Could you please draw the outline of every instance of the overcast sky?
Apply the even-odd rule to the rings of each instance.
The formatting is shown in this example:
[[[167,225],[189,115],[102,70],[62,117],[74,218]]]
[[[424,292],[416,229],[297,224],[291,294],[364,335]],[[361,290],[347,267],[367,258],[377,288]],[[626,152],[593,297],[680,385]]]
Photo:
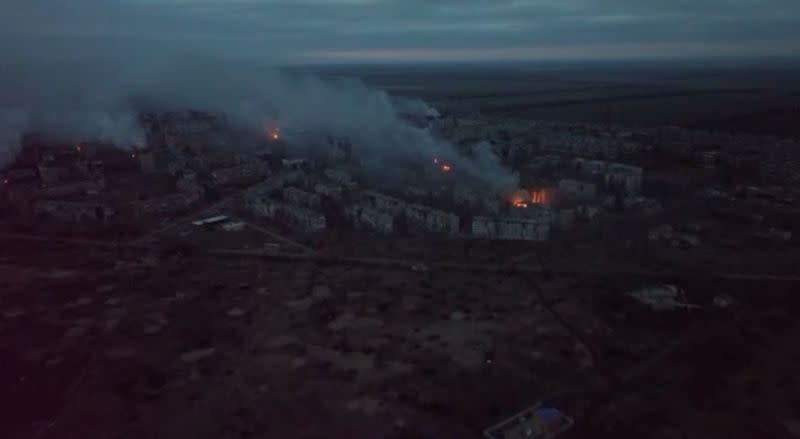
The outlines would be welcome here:
[[[99,51],[115,54],[175,51],[243,56],[283,63],[320,62],[451,61],[628,58],[646,57],[788,55],[800,53],[800,0],[3,0],[0,4],[0,48],[3,52],[36,57],[71,57]]]

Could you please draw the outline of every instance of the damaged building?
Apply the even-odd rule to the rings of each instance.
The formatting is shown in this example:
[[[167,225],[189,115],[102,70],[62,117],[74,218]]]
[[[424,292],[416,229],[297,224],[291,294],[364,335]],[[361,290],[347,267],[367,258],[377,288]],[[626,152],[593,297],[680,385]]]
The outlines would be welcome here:
[[[362,201],[368,206],[380,211],[384,211],[393,215],[398,215],[406,210],[406,203],[402,200],[373,191],[364,191],[362,194]]]
[[[619,192],[628,195],[636,195],[640,194],[642,190],[643,174],[643,168],[615,163],[611,163],[608,167],[604,175],[604,180],[607,188],[613,192]]]
[[[505,217],[501,218],[496,218],[481,216],[474,217],[471,226],[472,235],[477,238],[506,240],[546,241],[549,237],[553,217],[544,213],[538,217],[516,218]]]
[[[368,230],[388,234],[394,232],[394,216],[376,209],[364,206],[351,206],[345,209],[345,215],[353,224],[355,229],[364,230]]]
[[[101,179],[97,180],[80,181],[44,187],[39,190],[39,195],[45,198],[54,198],[71,196],[76,195],[95,195],[104,189],[105,185],[105,181]]]
[[[215,170],[211,172],[212,181],[216,186],[237,185],[241,185],[254,183],[269,175],[269,169],[265,163],[256,162],[254,163],[247,163],[236,166],[225,168]]]
[[[427,231],[434,232],[441,232],[451,234],[455,234],[459,232],[460,219],[457,215],[420,205],[416,204],[406,206],[405,213],[406,218],[410,226]]]
[[[315,232],[325,230],[327,226],[327,222],[325,216],[318,212],[304,207],[282,203],[271,198],[266,194],[262,193],[249,196],[245,201],[245,207],[253,214],[260,217],[281,221],[307,232]]]
[[[313,210],[298,206],[283,204],[276,209],[276,217],[307,232],[316,232],[326,230],[327,224],[325,216]]]
[[[200,194],[196,192],[181,192],[164,196],[141,201],[134,203],[133,208],[134,214],[139,218],[151,216],[167,215],[187,210],[196,203],[200,201]]]
[[[112,217],[115,213],[114,209],[104,203],[92,202],[43,200],[34,203],[33,209],[34,215],[40,218],[52,218],[60,221],[71,222],[80,222],[103,221]]]
[[[580,199],[587,199],[594,198],[597,194],[597,189],[596,185],[592,183],[569,179],[559,180],[558,187],[560,193],[569,197]]]
[[[314,192],[320,196],[329,197],[337,200],[342,198],[343,191],[342,187],[338,185],[330,184],[317,183],[314,187]]]
[[[314,193],[307,192],[294,187],[286,187],[282,192],[284,200],[290,204],[311,208],[319,208],[321,201],[320,196]]]
[[[324,174],[330,181],[348,188],[354,188],[357,186],[353,180],[352,176],[349,172],[339,169],[335,169],[332,168],[324,170]]]

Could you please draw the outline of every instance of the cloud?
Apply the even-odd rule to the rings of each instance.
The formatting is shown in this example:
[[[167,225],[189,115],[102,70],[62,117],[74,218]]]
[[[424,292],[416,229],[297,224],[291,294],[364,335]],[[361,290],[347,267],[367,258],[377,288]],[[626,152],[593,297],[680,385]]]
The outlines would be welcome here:
[[[143,52],[157,45],[159,50],[187,51],[212,51],[239,56],[262,57],[280,63],[306,61],[324,53],[332,54],[359,51],[473,49],[493,49],[585,46],[588,54],[591,45],[619,44],[629,47],[651,43],[676,47],[665,56],[679,56],[681,48],[689,44],[699,47],[710,44],[732,46],[747,42],[770,43],[778,51],[789,55],[800,46],[800,30],[795,25],[800,19],[800,10],[794,0],[476,0],[84,0],[77,2],[54,0],[6,0],[0,7],[0,34],[7,48],[46,54],[48,48],[63,46],[65,40],[95,44],[108,51],[135,46]],[[741,55],[754,55],[744,44]],[[637,56],[648,53],[645,49],[627,54]]]

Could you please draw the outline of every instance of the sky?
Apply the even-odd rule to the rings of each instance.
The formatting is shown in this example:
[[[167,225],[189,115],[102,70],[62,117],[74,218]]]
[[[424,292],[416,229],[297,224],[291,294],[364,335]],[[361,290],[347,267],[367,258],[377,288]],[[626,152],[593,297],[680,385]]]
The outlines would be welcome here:
[[[116,56],[145,56],[154,52],[240,57],[280,64],[370,62],[559,60],[731,56],[786,56],[800,53],[800,8],[795,0],[73,0],[5,0],[0,3],[0,50],[22,57],[75,59],[100,53]]]

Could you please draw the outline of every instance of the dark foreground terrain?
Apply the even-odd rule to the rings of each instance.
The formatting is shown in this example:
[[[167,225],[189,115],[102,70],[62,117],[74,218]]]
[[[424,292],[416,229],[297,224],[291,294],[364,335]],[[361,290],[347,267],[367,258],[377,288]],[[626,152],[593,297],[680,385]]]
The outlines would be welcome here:
[[[482,429],[537,401],[548,400],[576,419],[575,427],[564,437],[727,437],[796,437],[800,423],[798,325],[795,318],[800,302],[791,285],[783,283],[753,284],[692,280],[681,285],[699,309],[654,313],[624,295],[629,279],[600,280],[451,271],[426,271],[182,255],[7,243],[1,249],[0,344],[4,416],[0,438],[32,438],[461,437],[479,437]],[[734,299],[725,309],[713,303],[722,294]]]

